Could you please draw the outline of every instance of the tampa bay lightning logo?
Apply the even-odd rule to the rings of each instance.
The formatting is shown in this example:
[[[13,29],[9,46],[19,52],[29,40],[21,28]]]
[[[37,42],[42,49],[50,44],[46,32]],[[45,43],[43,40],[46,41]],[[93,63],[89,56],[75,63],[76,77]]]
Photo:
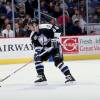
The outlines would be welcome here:
[[[42,45],[47,45],[48,41],[47,37],[45,35],[41,34],[38,38],[39,43]]]
[[[36,39],[38,38],[35,34],[34,39],[34,40],[38,40]]]

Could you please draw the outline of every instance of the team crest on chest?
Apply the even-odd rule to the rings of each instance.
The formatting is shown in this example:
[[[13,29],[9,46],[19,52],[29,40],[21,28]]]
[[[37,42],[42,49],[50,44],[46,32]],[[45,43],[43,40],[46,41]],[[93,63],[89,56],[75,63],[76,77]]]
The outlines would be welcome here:
[[[39,43],[42,45],[46,45],[48,42],[48,40],[46,36],[42,34],[41,34],[38,39]]]
[[[38,38],[35,34],[34,39],[34,40],[38,40],[36,39]]]

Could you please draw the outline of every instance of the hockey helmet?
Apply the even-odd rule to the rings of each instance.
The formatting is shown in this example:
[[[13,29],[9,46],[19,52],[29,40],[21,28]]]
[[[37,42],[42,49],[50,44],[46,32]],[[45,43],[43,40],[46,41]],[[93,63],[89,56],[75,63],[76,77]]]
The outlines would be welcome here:
[[[35,24],[33,23],[38,24],[38,19],[34,18],[30,21],[29,21],[28,25],[32,25]]]
[[[35,22],[35,24],[39,24],[39,23],[38,19],[34,18],[30,21],[34,24]]]

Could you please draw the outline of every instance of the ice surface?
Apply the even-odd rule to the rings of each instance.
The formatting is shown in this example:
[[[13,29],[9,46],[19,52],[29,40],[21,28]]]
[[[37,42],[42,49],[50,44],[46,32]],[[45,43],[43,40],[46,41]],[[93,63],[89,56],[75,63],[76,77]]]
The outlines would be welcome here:
[[[76,84],[66,86],[64,83],[65,79],[62,73],[55,67],[54,66],[53,62],[46,62],[44,63],[45,67],[45,73],[48,80],[48,85],[46,86],[34,86],[34,80],[35,80],[37,75],[34,67],[34,63],[31,63],[27,66],[9,78],[2,83],[1,82],[2,86],[0,89],[0,100],[100,100],[100,60],[90,60],[86,61],[69,61],[64,63],[67,65],[68,65],[71,72],[76,79]],[[23,64],[15,64],[13,65],[0,65],[0,78],[4,78],[7,75],[23,65]]]

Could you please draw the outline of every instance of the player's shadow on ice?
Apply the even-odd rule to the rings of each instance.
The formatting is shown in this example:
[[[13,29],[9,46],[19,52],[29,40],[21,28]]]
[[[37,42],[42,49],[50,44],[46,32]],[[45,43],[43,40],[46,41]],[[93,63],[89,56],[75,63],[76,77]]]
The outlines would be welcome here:
[[[100,86],[100,83],[90,82],[74,82],[76,83],[69,84],[65,85],[67,84],[50,84],[42,86],[37,86],[33,84],[30,85],[19,89],[23,91],[37,90],[48,90],[59,89],[63,88],[61,89],[66,88],[68,88],[73,87],[73,88],[78,86],[82,87],[83,86]]]
[[[63,87],[65,87],[65,84],[54,84],[42,85],[36,85],[32,84],[32,85],[25,87],[21,89],[22,91],[25,90],[23,91],[27,90],[25,91],[30,90],[28,91],[33,90],[46,90],[55,89]]]
[[[2,89],[10,90],[19,91],[28,91],[41,90],[51,90],[55,89],[53,90],[57,89],[61,89],[65,88],[63,89],[67,88],[71,88],[69,87],[74,88],[76,88],[78,85],[78,87],[89,86],[87,87],[94,86],[100,86],[100,82],[87,82],[85,81],[81,82],[83,81],[80,82],[78,81],[73,84],[67,84],[67,85],[63,83],[56,83],[52,84],[54,83],[42,86],[37,86],[33,84],[29,83],[31,84],[14,84],[4,85],[3,84]]]

